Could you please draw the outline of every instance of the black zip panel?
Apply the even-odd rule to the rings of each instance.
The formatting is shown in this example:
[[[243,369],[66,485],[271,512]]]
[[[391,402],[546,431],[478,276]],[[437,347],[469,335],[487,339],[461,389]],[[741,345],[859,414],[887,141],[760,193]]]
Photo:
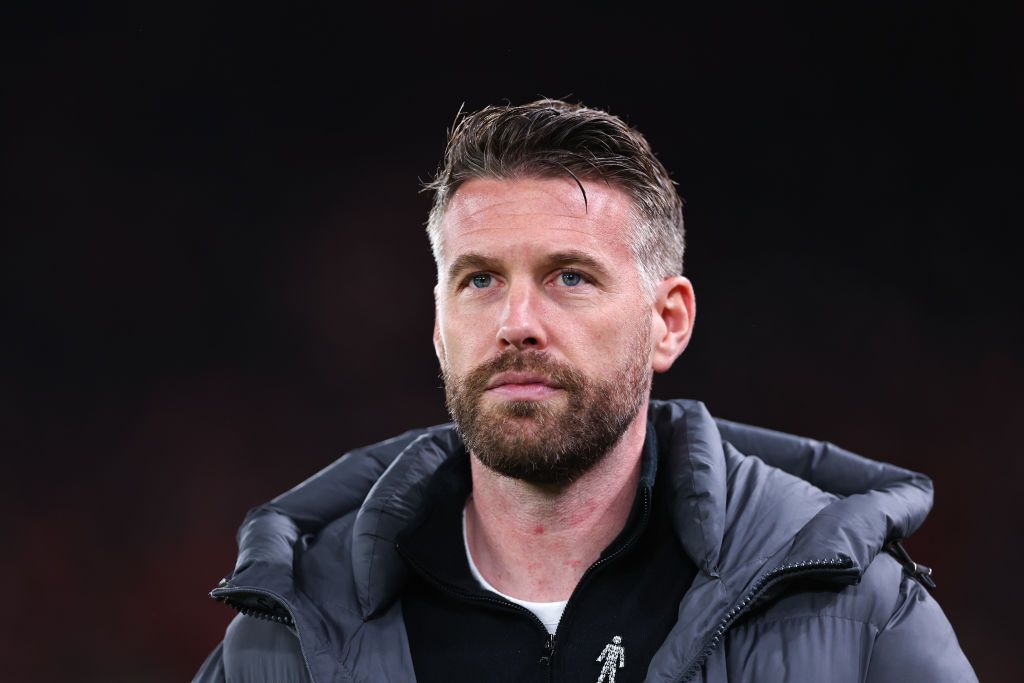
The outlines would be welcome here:
[[[492,605],[522,614],[534,623],[542,632],[545,638],[544,653],[538,663],[549,667],[553,665],[558,628],[555,634],[550,634],[546,627],[534,613],[526,608],[502,598],[462,591],[436,577],[414,558],[405,553],[400,545],[395,548],[419,573],[438,589],[451,597],[465,601]],[[595,561],[584,573],[566,604],[562,617],[563,623],[581,590],[596,571],[626,553],[637,541],[646,527],[649,518],[651,490],[645,486],[639,490],[641,508],[639,521],[630,537],[612,553]]]

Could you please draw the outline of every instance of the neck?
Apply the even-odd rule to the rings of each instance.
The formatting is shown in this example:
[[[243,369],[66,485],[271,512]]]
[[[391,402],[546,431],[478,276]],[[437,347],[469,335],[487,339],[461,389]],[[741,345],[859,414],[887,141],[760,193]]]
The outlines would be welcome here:
[[[473,559],[484,578],[500,592],[527,601],[548,602],[568,599],[583,574],[624,527],[633,503],[639,481],[646,428],[647,409],[645,405],[610,452],[598,463],[578,479],[562,487],[541,486],[499,475],[482,465],[476,457],[471,458],[473,493],[467,503],[466,516],[467,539]]]

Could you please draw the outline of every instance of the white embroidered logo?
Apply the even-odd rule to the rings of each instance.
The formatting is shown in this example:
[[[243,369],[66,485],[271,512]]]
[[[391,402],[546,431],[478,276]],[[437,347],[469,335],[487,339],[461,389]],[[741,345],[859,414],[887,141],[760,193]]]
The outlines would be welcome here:
[[[599,677],[596,683],[615,683],[616,668],[625,668],[625,648],[620,645],[622,638],[617,635],[612,638],[612,643],[606,645],[596,661],[604,663]]]

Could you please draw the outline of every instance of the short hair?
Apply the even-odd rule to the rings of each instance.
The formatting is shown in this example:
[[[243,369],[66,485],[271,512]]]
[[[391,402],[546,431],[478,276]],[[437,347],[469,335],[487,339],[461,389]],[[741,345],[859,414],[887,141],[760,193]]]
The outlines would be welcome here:
[[[578,183],[586,201],[586,194],[580,179],[602,180],[626,192],[635,206],[629,241],[645,289],[651,294],[661,279],[682,273],[684,246],[683,202],[667,172],[642,135],[619,118],[604,111],[553,99],[543,99],[523,105],[489,106],[474,113],[460,116],[451,130],[445,152],[434,179],[424,187],[435,192],[426,230],[440,277],[443,251],[441,223],[449,203],[461,184],[476,178],[511,179],[523,177],[553,177],[569,175]]]

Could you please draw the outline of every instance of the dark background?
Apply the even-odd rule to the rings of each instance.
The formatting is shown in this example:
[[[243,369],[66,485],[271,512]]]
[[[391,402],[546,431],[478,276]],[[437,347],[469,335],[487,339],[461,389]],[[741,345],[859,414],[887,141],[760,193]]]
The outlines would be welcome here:
[[[718,5],[693,11],[615,2],[557,7],[475,3],[430,9],[378,3],[357,12],[338,3],[265,9],[206,6],[100,12],[50,7],[2,10],[2,71],[0,420],[3,614],[0,641],[5,680],[178,681],[190,678],[233,615],[205,594],[234,563],[234,531],[245,510],[296,484],[349,448],[445,419],[431,342],[433,266],[422,229],[430,200],[417,185],[433,173],[456,110],[544,96],[575,99],[619,114],[646,134],[687,198],[688,267],[700,304],[695,338],[676,368],[656,383],[655,396],[702,398],[716,415],[822,438],[933,476],[937,491],[935,512],[907,545],[916,559],[935,568],[939,598],[983,681],[1012,680],[1021,638],[1021,441],[1017,434],[1024,374],[1017,238],[1021,223],[1022,15],[922,2],[870,12],[854,2],[832,11]]]

